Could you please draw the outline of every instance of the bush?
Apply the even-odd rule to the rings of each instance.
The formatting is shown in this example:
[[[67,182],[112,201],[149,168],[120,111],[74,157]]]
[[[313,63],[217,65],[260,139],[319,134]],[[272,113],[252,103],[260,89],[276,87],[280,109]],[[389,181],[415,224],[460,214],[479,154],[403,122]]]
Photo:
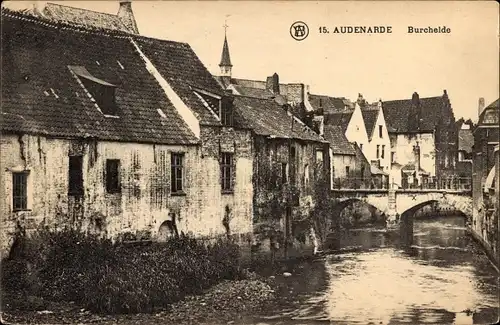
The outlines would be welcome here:
[[[88,235],[72,230],[57,232],[42,230],[29,239],[23,236],[18,236],[16,247],[10,257],[2,261],[2,282],[6,290],[13,292],[23,292],[27,295],[37,295],[48,299],[60,301],[74,301],[93,311],[111,313],[148,312],[157,307],[165,307],[189,294],[195,294],[225,279],[239,279],[242,273],[239,266],[240,256],[239,246],[230,241],[221,239],[210,245],[206,245],[201,241],[185,236],[162,243],[155,243],[145,246],[128,246],[121,244],[113,244],[108,240]]]

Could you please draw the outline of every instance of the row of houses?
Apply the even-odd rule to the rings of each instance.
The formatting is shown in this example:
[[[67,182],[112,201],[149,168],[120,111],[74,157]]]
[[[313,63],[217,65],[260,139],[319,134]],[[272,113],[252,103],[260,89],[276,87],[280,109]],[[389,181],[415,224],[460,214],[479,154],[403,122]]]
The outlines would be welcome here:
[[[411,99],[368,103],[361,94],[355,102],[345,98],[312,94],[304,83],[281,83],[276,73],[262,81],[233,78],[228,39],[224,38],[219,75],[212,76],[188,44],[140,36],[130,1],[120,1],[119,12],[115,15],[48,3],[42,8],[19,12],[2,8],[2,65],[4,69],[2,95],[0,182],[2,251],[8,250],[17,231],[34,229],[41,224],[57,228],[69,226],[113,238],[120,237],[137,240],[164,240],[170,236],[185,233],[200,237],[237,236],[241,242],[256,247],[255,234],[261,234],[275,246],[291,244],[298,237],[296,220],[303,220],[319,200],[317,194],[333,188],[372,188],[434,186],[450,186],[449,179],[454,177],[458,147],[454,116],[446,90],[440,97],[422,98],[415,92]]]
[[[314,188],[319,177],[328,177],[329,167],[328,142],[275,101],[228,93],[208,71],[188,44],[144,37],[138,34],[130,2],[122,1],[118,15],[104,14],[50,3],[42,10],[18,12],[2,8],[2,65],[3,69],[1,127],[1,177],[0,181],[2,252],[9,250],[17,230],[30,231],[42,224],[52,228],[73,227],[112,238],[121,237],[130,240],[165,240],[169,236],[185,233],[200,237],[236,236],[251,247],[255,224],[263,220],[278,220],[279,231],[288,236],[291,230],[291,219],[301,207],[314,205]],[[274,202],[284,207],[271,217],[267,208]]]
[[[227,37],[225,37],[220,65],[222,73],[216,77],[222,87],[234,94],[264,99],[272,99],[278,104],[288,108],[293,114],[330,143],[330,172],[332,188],[389,188],[432,187],[447,188],[456,187],[461,180],[457,172],[457,164],[459,140],[452,107],[446,89],[440,96],[421,98],[416,92],[408,99],[385,101],[370,103],[360,94],[356,100],[352,101],[344,97],[335,97],[311,93],[308,85],[301,83],[280,83],[278,74],[275,73],[264,80],[254,80],[233,78]],[[470,187],[470,173],[462,177]]]

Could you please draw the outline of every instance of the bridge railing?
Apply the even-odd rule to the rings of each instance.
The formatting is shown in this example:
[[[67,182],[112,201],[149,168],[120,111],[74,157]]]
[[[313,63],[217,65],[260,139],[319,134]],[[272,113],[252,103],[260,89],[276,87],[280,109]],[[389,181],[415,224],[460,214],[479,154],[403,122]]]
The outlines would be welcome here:
[[[430,177],[421,183],[415,183],[409,184],[405,182],[398,188],[405,189],[418,189],[433,190],[431,189],[441,190],[464,191],[471,190],[472,186],[472,177]]]
[[[382,180],[375,178],[363,178],[350,177],[346,178],[334,178],[332,184],[332,189],[388,189],[389,185],[388,180]]]
[[[394,189],[429,190],[439,190],[462,191],[470,191],[472,187],[472,177],[431,177],[421,183],[412,183],[404,182],[400,185],[394,184],[396,183],[390,184],[386,179],[382,180],[379,178],[361,178],[349,177],[347,178],[334,178],[332,181],[332,189],[336,190],[347,189],[351,190],[354,189],[386,189],[390,188]]]

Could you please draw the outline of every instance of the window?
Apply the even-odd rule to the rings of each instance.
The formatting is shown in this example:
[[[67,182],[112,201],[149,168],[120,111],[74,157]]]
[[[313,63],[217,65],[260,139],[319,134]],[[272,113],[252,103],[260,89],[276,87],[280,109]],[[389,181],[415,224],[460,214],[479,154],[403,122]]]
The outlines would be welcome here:
[[[27,184],[28,172],[15,172],[11,175],[13,176],[12,182],[13,180],[13,211],[27,210]]]
[[[231,153],[222,153],[221,160],[221,182],[222,190],[225,191],[232,191],[233,189],[233,154]]]
[[[78,78],[82,85],[92,96],[102,113],[105,115],[115,116],[118,115],[118,108],[116,104],[115,95],[116,86],[112,84],[100,79],[93,76],[85,67],[81,66],[67,66]]]
[[[391,152],[391,162],[394,163],[395,161],[395,152]]]
[[[376,148],[376,158],[379,158],[380,156],[380,145],[377,145]]]
[[[360,176],[361,180],[364,180],[365,168],[365,166],[362,166],[361,169],[361,178]]]
[[[232,110],[230,107],[223,105],[221,109],[222,111],[221,121],[224,126],[232,126],[233,124],[233,117]]]
[[[323,163],[324,158],[323,155],[323,151],[321,150],[316,150],[316,163]]]
[[[83,195],[84,190],[83,189],[83,174],[82,170],[83,164],[83,156],[69,156],[69,167],[68,165],[69,174],[68,195]]]
[[[349,176],[350,172],[350,167],[348,166],[345,167],[346,172],[346,176]]]
[[[172,153],[171,158],[171,192],[174,193],[179,193],[183,191],[183,162],[184,154],[180,153]]]
[[[106,161],[106,191],[109,193],[121,193],[120,175],[119,171],[120,167],[120,160],[116,159],[109,159],[107,160]]]
[[[379,132],[379,138],[383,138],[383,132],[382,125],[380,125],[378,126]]]
[[[382,159],[384,159],[385,155],[385,145],[382,145],[381,156]]]
[[[286,184],[288,180],[287,167],[287,163],[281,163],[281,178],[283,185],[285,182]]]

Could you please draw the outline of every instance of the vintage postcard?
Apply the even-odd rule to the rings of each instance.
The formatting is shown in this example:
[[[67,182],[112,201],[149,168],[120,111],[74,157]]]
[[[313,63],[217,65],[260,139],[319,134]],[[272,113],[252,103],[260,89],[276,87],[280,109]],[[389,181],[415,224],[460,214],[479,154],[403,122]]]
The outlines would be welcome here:
[[[499,321],[500,181],[499,140],[499,4],[493,1],[112,1],[4,1],[1,10],[1,95],[0,188],[1,316],[3,324],[245,324],[249,325],[368,324],[493,324]]]

